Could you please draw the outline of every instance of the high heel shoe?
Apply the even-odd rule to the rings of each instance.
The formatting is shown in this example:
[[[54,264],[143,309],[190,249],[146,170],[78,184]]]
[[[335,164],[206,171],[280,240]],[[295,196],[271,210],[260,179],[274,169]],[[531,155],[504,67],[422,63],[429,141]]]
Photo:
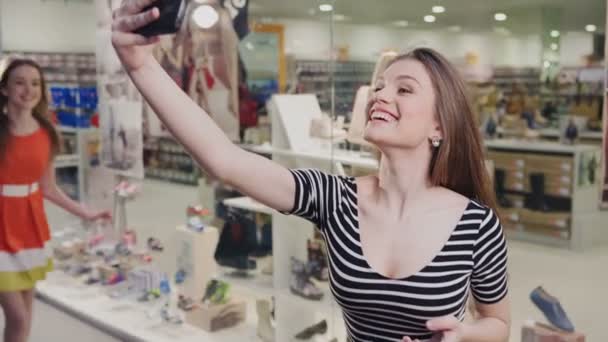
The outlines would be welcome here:
[[[530,297],[532,301],[543,313],[549,322],[558,328],[567,332],[574,332],[574,327],[570,320],[567,316],[558,299],[547,293],[543,288],[539,286],[531,292]]]

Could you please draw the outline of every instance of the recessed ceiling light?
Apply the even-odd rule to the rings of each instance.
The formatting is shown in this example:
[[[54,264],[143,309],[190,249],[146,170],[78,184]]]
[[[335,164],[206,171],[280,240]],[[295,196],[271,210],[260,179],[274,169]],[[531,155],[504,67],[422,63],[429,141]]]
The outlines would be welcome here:
[[[427,15],[425,16],[424,17],[424,21],[428,23],[432,23],[436,21],[436,20],[435,16],[431,15]]]
[[[192,14],[192,17],[196,25],[204,29],[208,29],[212,27],[217,23],[219,19],[219,15],[217,11],[211,6],[207,5],[202,5],[197,7]]]
[[[544,66],[545,68],[549,68],[551,66],[551,62],[547,60],[544,61]]]
[[[403,27],[407,27],[409,24],[409,22],[405,20],[401,20],[399,21],[395,21],[393,24],[396,26]]]
[[[507,20],[507,15],[504,13],[499,12],[494,14],[494,17],[496,21],[503,21]]]
[[[462,31],[462,27],[458,26],[459,25],[456,25],[448,27],[448,31],[453,32],[458,32]]]
[[[329,12],[333,10],[333,6],[330,4],[322,4],[319,6],[319,10],[323,12]]]
[[[251,42],[248,42],[245,44],[247,49],[250,50],[254,50],[255,47],[254,46]]]
[[[550,48],[555,51],[558,50],[558,44],[556,43],[551,43]]]
[[[552,30],[550,33],[551,37],[556,38],[560,36],[560,32],[557,30]]]
[[[347,20],[347,17],[345,15],[339,14],[335,14],[333,17],[335,21],[343,21]]]
[[[588,32],[595,32],[597,29],[596,25],[590,24],[585,26],[585,30]]]
[[[445,11],[445,7],[443,6],[433,6],[432,8],[432,12],[435,13],[444,13]]]

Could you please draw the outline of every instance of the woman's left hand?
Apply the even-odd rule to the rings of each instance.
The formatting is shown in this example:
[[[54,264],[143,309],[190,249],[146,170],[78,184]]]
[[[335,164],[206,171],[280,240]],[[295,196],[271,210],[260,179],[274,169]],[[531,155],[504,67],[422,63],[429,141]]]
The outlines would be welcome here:
[[[102,211],[90,210],[85,213],[83,219],[88,221],[105,220],[111,220],[112,218],[110,211],[106,210]]]
[[[431,341],[446,342],[459,342],[463,341],[464,337],[464,332],[465,324],[460,321],[454,316],[444,316],[427,321],[427,328],[431,331],[435,333],[435,335]]]
[[[465,325],[454,316],[444,316],[427,321],[427,328],[436,334],[429,340],[424,340],[428,342],[459,342],[463,341],[464,335],[464,329]],[[402,342],[420,342],[420,340],[407,337],[403,337]]]

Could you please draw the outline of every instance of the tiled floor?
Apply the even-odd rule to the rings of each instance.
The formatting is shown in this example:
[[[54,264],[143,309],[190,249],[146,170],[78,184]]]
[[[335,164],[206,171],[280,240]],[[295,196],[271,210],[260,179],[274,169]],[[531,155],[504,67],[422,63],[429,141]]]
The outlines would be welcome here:
[[[604,309],[608,309],[608,247],[595,250],[585,254],[581,254],[511,241],[510,246],[510,296],[512,303],[512,316],[513,320],[511,342],[520,341],[520,328],[523,322],[529,319],[543,320],[542,315],[531,303],[528,298],[529,292],[538,285],[542,285],[551,293],[559,298],[579,331],[584,332],[587,336],[587,341],[594,342],[608,341],[608,329],[604,326],[608,320]],[[197,196],[196,188],[153,181],[147,181],[139,198],[129,205],[129,222],[138,228],[144,236],[154,235],[164,240],[167,248],[172,248],[170,238],[175,226],[183,221],[185,205],[196,202]],[[68,215],[58,212],[53,206],[48,206],[50,220],[56,226],[70,219]],[[164,260],[162,264],[163,268],[171,269],[174,260]],[[597,229],[608,229],[608,224]],[[43,329],[43,324],[38,324],[39,329]]]

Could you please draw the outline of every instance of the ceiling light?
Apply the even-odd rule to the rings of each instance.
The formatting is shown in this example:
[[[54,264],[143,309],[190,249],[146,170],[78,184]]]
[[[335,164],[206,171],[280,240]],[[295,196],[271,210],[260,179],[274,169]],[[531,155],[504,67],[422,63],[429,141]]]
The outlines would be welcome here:
[[[405,20],[401,20],[399,21],[395,21],[393,24],[396,26],[403,27],[407,27],[409,24],[409,22]]]
[[[503,21],[507,20],[507,15],[504,13],[502,13],[498,12],[500,13],[495,13],[494,17],[496,21]]]
[[[195,24],[204,29],[208,29],[212,27],[217,23],[219,19],[219,15],[217,11],[211,6],[207,5],[201,5],[195,9],[192,15],[193,21],[194,19]]]
[[[560,32],[557,30],[552,30],[550,33],[551,37],[556,38],[560,36]]]
[[[333,10],[333,6],[330,4],[322,4],[319,6],[319,10],[323,12],[329,12]]]
[[[247,42],[245,45],[248,50],[254,50],[255,47],[254,46],[251,42]]]
[[[424,21],[428,23],[431,23],[435,22],[436,19],[435,16],[431,15],[427,15],[425,16],[424,17]]]
[[[596,25],[590,24],[585,26],[585,30],[588,32],[595,32],[597,29]]]
[[[545,68],[549,68],[551,66],[551,62],[547,60],[544,61],[544,66]]]
[[[443,6],[433,6],[432,8],[432,12],[435,13],[444,13],[445,11],[445,7]]]
[[[344,21],[346,20],[346,16],[341,14],[335,14],[333,17],[335,21]]]
[[[556,43],[551,43],[550,48],[555,51],[558,50],[558,44]]]
[[[458,32],[462,31],[462,28],[460,26],[456,25],[454,26],[452,26],[448,27],[448,31],[453,32]]]

